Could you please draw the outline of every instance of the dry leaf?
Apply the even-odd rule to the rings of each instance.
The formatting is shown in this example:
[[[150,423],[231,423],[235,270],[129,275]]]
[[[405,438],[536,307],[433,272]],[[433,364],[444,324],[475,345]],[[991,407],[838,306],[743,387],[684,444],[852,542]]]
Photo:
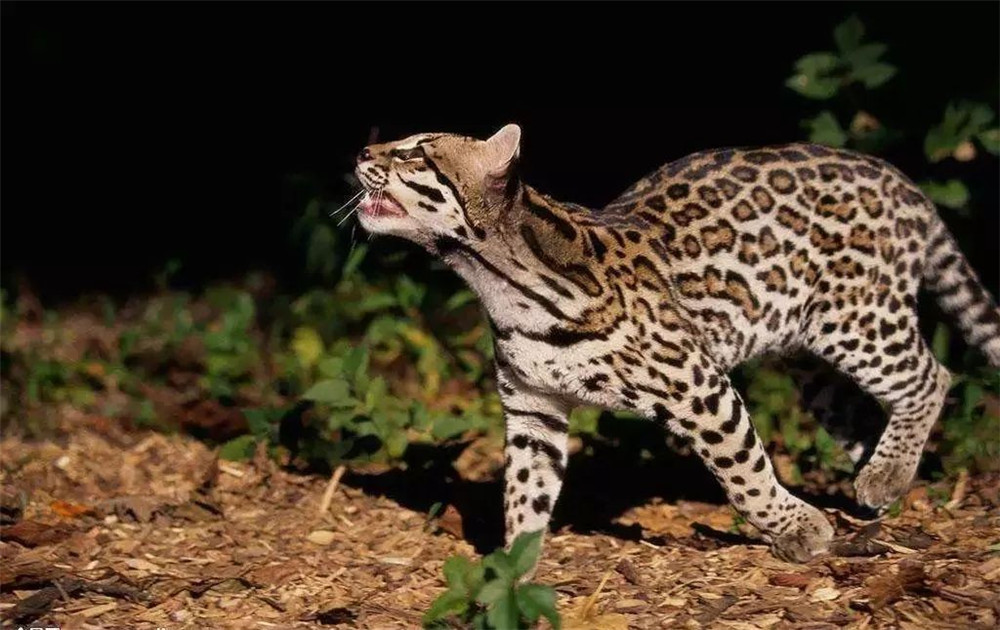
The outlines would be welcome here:
[[[445,509],[438,521],[438,527],[446,532],[459,539],[464,538],[463,531],[463,525],[462,516],[454,506],[449,504]]]
[[[815,602],[832,601],[838,598],[841,592],[831,587],[823,587],[813,592],[810,599]]]
[[[614,602],[613,606],[616,610],[623,611],[631,611],[633,612],[648,606],[648,602],[636,599],[625,599]]]
[[[81,611],[77,614],[85,618],[91,618],[99,616],[114,609],[118,606],[117,602],[110,602],[110,603],[94,606]]]
[[[123,562],[130,568],[151,573],[158,573],[162,571],[162,568],[142,558],[128,558]]]
[[[806,573],[794,573],[779,573],[771,576],[769,582],[773,585],[778,586],[798,588],[805,588],[814,576]]]
[[[22,521],[13,525],[3,528],[0,536],[6,541],[13,541],[27,547],[33,547],[57,543],[69,537],[73,530],[69,527],[64,525],[51,525],[35,521]]]
[[[78,518],[84,515],[95,513],[92,507],[84,505],[71,503],[66,501],[57,500],[50,503],[50,508],[58,515],[65,518]]]
[[[307,540],[314,544],[324,546],[331,544],[335,538],[335,533],[330,531],[322,530],[316,530],[307,535]]]
[[[616,571],[622,575],[628,582],[634,585],[638,585],[640,581],[638,575],[638,573],[634,565],[626,558],[622,558],[616,566]]]

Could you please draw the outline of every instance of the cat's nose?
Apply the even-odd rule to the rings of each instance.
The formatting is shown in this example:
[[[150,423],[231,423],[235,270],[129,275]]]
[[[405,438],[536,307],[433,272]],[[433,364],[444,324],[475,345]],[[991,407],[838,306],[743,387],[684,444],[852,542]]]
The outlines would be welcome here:
[[[357,157],[357,163],[360,164],[363,162],[368,161],[372,159],[372,155],[369,149],[366,147],[360,151]]]

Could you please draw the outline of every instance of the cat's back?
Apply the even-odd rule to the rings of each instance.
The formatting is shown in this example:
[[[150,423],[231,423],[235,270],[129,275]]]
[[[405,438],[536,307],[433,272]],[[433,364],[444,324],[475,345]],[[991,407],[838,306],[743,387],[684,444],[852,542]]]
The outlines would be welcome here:
[[[852,151],[805,143],[757,147],[720,148],[696,152],[666,164],[641,179],[604,208],[604,212],[627,214],[646,211],[663,214],[662,220],[684,225],[730,205],[734,206],[742,200],[749,201],[757,212],[767,214],[773,211],[779,199],[792,209],[813,210],[824,193],[830,196],[841,193],[838,203],[858,201],[874,205],[874,197],[902,195],[909,204],[917,204],[924,200],[918,189],[893,166],[878,158]],[[738,221],[749,212],[738,212],[733,218]]]

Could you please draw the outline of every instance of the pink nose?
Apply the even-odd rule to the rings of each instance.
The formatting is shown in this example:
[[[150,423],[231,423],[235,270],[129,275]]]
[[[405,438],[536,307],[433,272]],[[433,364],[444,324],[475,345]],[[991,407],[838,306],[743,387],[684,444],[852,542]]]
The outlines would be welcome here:
[[[357,161],[359,164],[372,159],[371,153],[367,147],[360,151],[357,157]]]

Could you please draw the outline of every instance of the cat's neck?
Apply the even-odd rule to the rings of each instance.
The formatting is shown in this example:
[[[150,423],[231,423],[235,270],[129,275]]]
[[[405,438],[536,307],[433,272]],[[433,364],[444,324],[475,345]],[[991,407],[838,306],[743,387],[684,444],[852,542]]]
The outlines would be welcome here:
[[[469,283],[498,327],[514,326],[523,330],[541,330],[573,322],[601,291],[600,282],[579,219],[587,211],[577,206],[556,201],[523,184],[507,205],[500,220],[481,239],[465,242],[440,238],[437,244],[438,254]]]

